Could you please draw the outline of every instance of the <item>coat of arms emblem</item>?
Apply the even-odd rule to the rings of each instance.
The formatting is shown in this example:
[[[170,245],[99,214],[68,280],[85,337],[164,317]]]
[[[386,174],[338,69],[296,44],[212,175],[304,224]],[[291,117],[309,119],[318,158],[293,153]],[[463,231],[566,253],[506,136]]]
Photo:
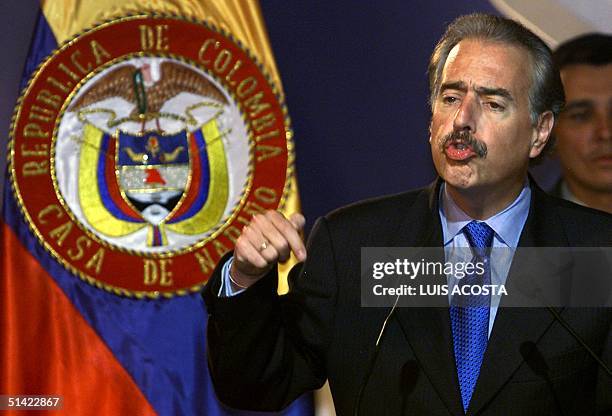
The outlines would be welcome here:
[[[274,89],[252,56],[230,37],[207,24],[161,16],[133,16],[106,23],[83,34],[61,47],[42,65],[23,94],[12,131],[11,168],[13,187],[32,230],[61,263],[92,283],[120,294],[154,296],[199,290],[222,254],[231,248],[241,227],[258,211],[282,206],[291,170],[292,155],[291,136],[285,110]]]

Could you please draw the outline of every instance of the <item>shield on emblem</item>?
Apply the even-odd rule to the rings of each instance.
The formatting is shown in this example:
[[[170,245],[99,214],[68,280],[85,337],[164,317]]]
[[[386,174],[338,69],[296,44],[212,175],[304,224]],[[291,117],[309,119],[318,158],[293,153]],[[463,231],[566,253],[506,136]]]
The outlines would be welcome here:
[[[187,132],[183,130],[175,135],[162,135],[157,132],[148,132],[139,137],[119,132],[116,160],[118,182],[123,198],[138,211],[146,221],[155,226],[159,225],[167,219],[169,215],[179,203],[187,187],[190,174],[190,162]]]

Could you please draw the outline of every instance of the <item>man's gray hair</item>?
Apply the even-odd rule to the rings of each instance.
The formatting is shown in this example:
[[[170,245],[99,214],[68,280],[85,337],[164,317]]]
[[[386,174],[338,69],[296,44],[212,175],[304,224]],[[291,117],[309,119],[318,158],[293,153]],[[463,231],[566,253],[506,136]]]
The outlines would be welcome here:
[[[484,14],[470,14],[458,18],[449,25],[446,31],[436,46],[430,60],[428,71],[430,90],[430,103],[432,107],[440,90],[443,69],[450,51],[461,41],[465,39],[476,39],[507,44],[524,48],[531,58],[531,84],[528,96],[532,123],[536,125],[541,114],[550,110],[554,115],[556,121],[565,101],[563,88],[558,70],[554,66],[550,48],[535,34],[516,21],[497,16]],[[551,137],[542,154],[553,146]]]

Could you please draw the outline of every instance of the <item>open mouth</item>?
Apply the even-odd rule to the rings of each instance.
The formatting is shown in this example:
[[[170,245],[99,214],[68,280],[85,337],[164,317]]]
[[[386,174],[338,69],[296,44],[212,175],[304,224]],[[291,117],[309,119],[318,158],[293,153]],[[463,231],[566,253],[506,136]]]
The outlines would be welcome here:
[[[466,161],[474,157],[486,158],[487,152],[487,147],[485,143],[475,138],[470,131],[464,130],[459,131],[453,131],[440,139],[440,150],[446,155],[447,159],[458,161]]]
[[[444,152],[449,159],[460,161],[466,160],[472,157],[477,155],[472,146],[467,144],[462,141],[455,140],[449,142],[444,148]]]

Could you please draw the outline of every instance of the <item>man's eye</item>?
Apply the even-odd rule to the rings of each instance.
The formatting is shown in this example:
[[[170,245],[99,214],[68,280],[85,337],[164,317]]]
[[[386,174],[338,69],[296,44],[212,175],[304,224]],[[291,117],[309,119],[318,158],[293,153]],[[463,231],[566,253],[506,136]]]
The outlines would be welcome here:
[[[591,115],[590,112],[584,111],[580,111],[582,112],[572,112],[566,113],[566,117],[575,122],[584,122],[589,120]]]
[[[492,101],[490,101],[485,103],[488,107],[495,111],[503,111],[505,110],[505,106],[501,105],[500,103]]]
[[[453,104],[457,102],[458,100],[458,98],[453,96],[443,96],[442,101],[446,104]]]

